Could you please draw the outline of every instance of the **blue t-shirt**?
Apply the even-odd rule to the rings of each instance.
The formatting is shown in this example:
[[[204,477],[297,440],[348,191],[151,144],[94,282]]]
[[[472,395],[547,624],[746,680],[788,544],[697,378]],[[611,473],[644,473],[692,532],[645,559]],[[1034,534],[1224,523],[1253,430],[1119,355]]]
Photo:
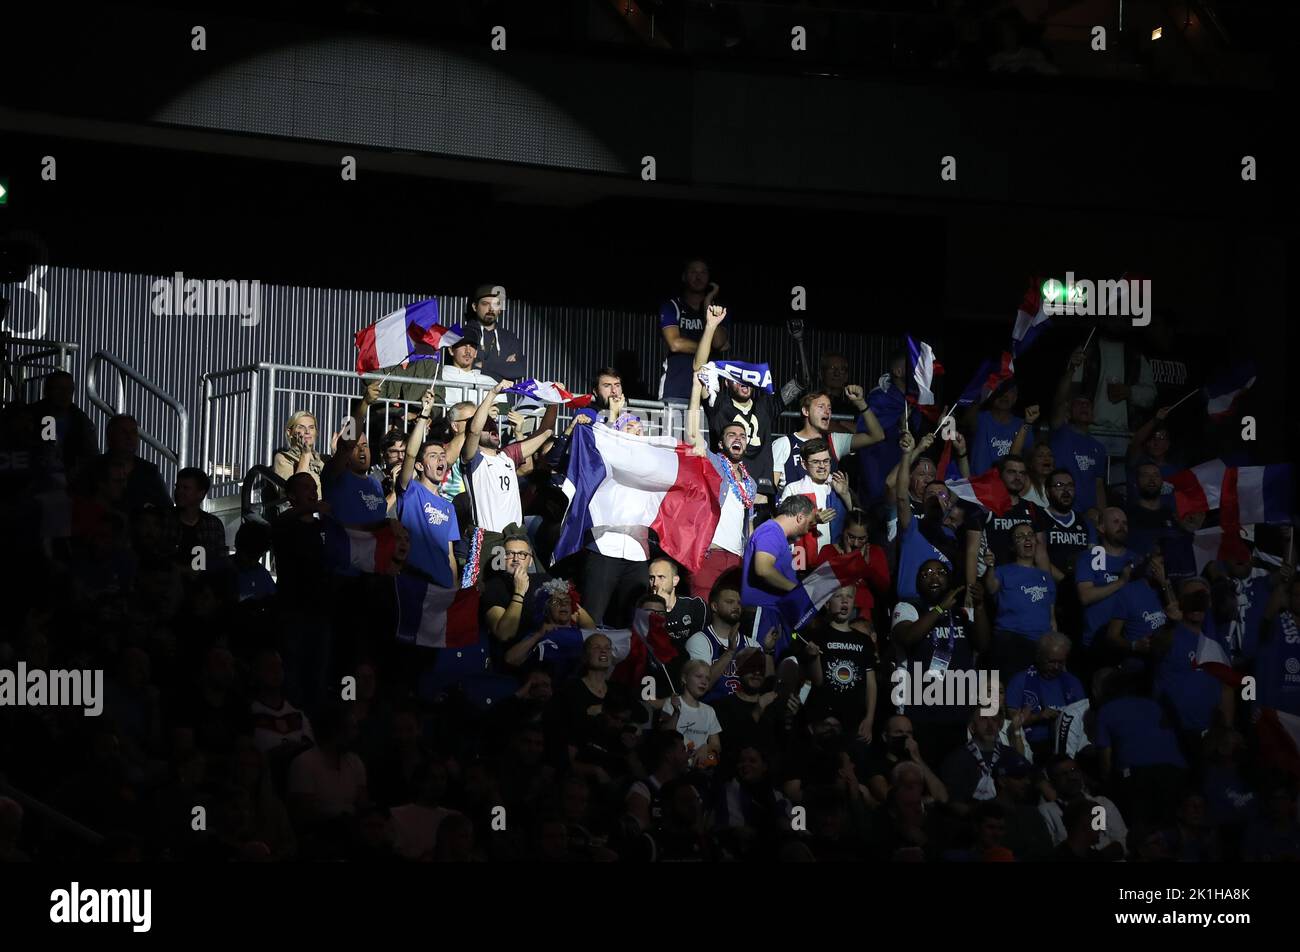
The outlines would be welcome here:
[[[665,357],[660,399],[689,400],[692,386],[694,353],[670,353]],[[704,316],[700,311],[692,310],[680,295],[665,302],[661,307],[659,317],[660,328],[677,327],[682,338],[697,342],[701,339],[706,326]],[[732,316],[728,314],[721,326],[728,326]]]
[[[1222,683],[1210,674],[1194,667],[1197,646],[1201,635],[1180,623],[1174,631],[1170,649],[1157,665],[1155,675],[1155,696],[1168,698],[1178,715],[1180,726],[1185,730],[1204,731],[1211,726],[1214,711],[1220,699]]]
[[[335,471],[333,478],[325,478],[322,485],[324,499],[329,504],[331,516],[344,526],[361,526],[376,523],[385,519],[387,509],[382,486],[372,476],[359,476],[347,470]]]
[[[554,628],[532,647],[529,656],[530,661],[544,662],[552,667],[552,683],[558,684],[567,679],[574,671],[583,657],[585,640],[584,633],[576,627]]]
[[[980,411],[977,416],[977,423],[974,438],[969,450],[971,473],[977,475],[987,471],[1001,458],[1009,454],[1015,439],[1024,423],[1023,419],[1013,414],[1007,424],[998,423],[990,411]],[[1032,430],[1027,433],[1021,455],[1027,455],[1033,443]]]
[[[1168,765],[1186,768],[1187,764],[1179,748],[1175,732],[1165,721],[1164,711],[1158,702],[1150,698],[1133,696],[1114,698],[1103,706],[1097,716],[1095,746],[1101,749],[1113,749],[1113,763],[1121,773],[1128,768],[1161,765]]]
[[[449,544],[459,540],[460,534],[454,506],[450,501],[431,491],[417,479],[413,479],[397,499],[397,516],[409,533],[411,546],[408,563],[432,578],[437,584],[445,588],[457,587],[448,556]]]
[[[1015,632],[1032,641],[1036,641],[1045,633],[1052,630],[1051,610],[1056,598],[1056,585],[1051,575],[1036,567],[1028,567],[1013,563],[998,566],[993,570],[1001,586],[997,594],[996,628]]]
[[[1258,704],[1263,707],[1271,707],[1300,717],[1300,624],[1290,611],[1284,611],[1277,616],[1265,630],[1253,668],[1258,684]]]
[[[1074,477],[1076,486],[1075,509],[1085,513],[1098,504],[1096,482],[1098,477],[1105,480],[1107,472],[1107,454],[1103,445],[1091,435],[1079,433],[1067,425],[1058,428],[1052,432],[1049,441],[1056,465],[1069,470]]]
[[[1064,671],[1055,679],[1046,679],[1036,674],[1030,678],[1030,672],[1035,668],[1013,674],[1006,689],[1006,706],[1008,710],[1017,710],[1027,707],[1034,713],[1050,708],[1059,710],[1085,698],[1086,694],[1080,680],[1068,671]],[[1026,737],[1032,743],[1043,743],[1050,739],[1053,728],[1053,721],[1042,721],[1025,728]]]
[[[1135,557],[1130,551],[1115,557],[1106,552],[1104,568],[1095,571],[1092,567],[1094,556],[1092,549],[1078,553],[1075,569],[1075,583],[1089,581],[1099,587],[1110,584],[1118,579],[1125,566],[1135,562]],[[1102,628],[1115,616],[1121,590],[1084,608],[1083,642],[1086,647],[1091,645],[1097,631]]]
[[[784,531],[776,519],[771,519],[760,526],[753,532],[745,547],[742,570],[742,602],[747,606],[773,608],[783,593],[774,591],[753,573],[753,560],[756,552],[767,552],[775,557],[777,571],[792,582],[797,581],[790,546]]]
[[[921,530],[922,517],[913,516],[906,530],[901,534],[896,584],[899,598],[904,601],[920,597],[916,587],[917,573],[924,562],[931,560],[943,561],[951,573],[953,569],[951,562],[924,535]],[[948,538],[955,539],[955,530],[943,525],[941,530]]]
[[[1129,582],[1117,594],[1117,604],[1112,618],[1124,618],[1124,635],[1131,644],[1144,637],[1152,636],[1166,625],[1168,620],[1160,594],[1145,581],[1140,579]]]

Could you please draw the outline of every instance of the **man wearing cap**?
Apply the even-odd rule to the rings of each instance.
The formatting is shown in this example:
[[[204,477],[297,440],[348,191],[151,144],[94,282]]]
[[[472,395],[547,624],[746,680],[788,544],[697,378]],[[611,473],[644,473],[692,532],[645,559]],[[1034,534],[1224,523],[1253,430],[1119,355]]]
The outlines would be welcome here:
[[[462,331],[468,336],[473,335],[477,352],[471,367],[497,380],[519,380],[527,377],[526,360],[519,337],[498,323],[504,307],[503,289],[498,285],[480,285],[469,305]]]
[[[475,365],[478,360],[478,344],[481,331],[477,326],[465,329],[463,338],[448,348],[447,358],[441,365],[437,378],[439,384],[435,390],[438,405],[447,406],[463,401],[471,400],[477,404],[482,388],[490,387],[497,382],[497,378],[476,369]],[[503,395],[497,402],[502,403],[508,402]]]

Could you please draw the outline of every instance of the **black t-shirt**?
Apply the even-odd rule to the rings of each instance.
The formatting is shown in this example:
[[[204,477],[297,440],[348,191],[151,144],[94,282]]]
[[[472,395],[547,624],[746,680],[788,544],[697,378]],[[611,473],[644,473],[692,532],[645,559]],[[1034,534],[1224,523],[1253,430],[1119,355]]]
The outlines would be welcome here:
[[[1096,537],[1095,531],[1088,521],[1075,510],[1067,515],[1059,515],[1044,511],[1047,521],[1047,529],[1046,536],[1050,563],[1057,569],[1072,579],[1074,567],[1078,554],[1092,545]]]
[[[326,590],[326,574],[324,566],[324,546],[321,523],[315,519],[306,521],[296,518],[280,518],[273,524],[272,540],[277,576],[277,589],[281,599],[288,603],[294,603],[301,598],[308,604],[317,604],[322,591]]]
[[[845,733],[854,733],[867,712],[867,680],[873,677],[877,661],[875,647],[868,636],[857,630],[839,631],[822,622],[801,633],[801,637],[817,645],[820,650],[823,668],[823,683],[815,692],[816,702],[827,706],[841,722]]]
[[[542,572],[528,575],[529,585],[524,597],[519,627],[517,633],[518,637],[525,637],[536,631],[541,625],[541,615],[544,609],[541,599],[545,597],[540,589],[552,579]],[[480,611],[485,625],[488,609],[494,607],[508,609],[514,594],[514,581],[512,575],[497,570],[484,577],[480,601]]]
[[[968,718],[974,705],[949,705],[914,703],[921,695],[927,673],[932,670],[957,672],[973,670],[975,666],[974,622],[960,603],[940,619],[926,636],[907,650],[905,670],[909,679],[906,683],[904,713],[914,722],[952,722]],[[909,600],[896,604],[893,616],[893,626],[919,619],[932,607],[921,601]]]
[[[680,649],[684,650],[685,643],[691,635],[704,630],[707,620],[707,607],[702,599],[692,596],[683,596],[679,595],[672,609],[664,615],[666,633]]]
[[[1039,507],[1026,499],[1022,499],[1002,516],[997,516],[991,511],[984,511],[976,520],[970,531],[984,531],[989,545],[999,565],[1014,561],[1015,554],[1012,542],[1012,533],[1015,527],[1022,524],[1031,524],[1036,532],[1044,532],[1047,528],[1048,519]]]
[[[772,414],[765,391],[753,392],[749,410],[743,410],[736,406],[731,394],[725,385],[720,385],[718,395],[709,410],[710,448],[716,448],[716,440],[723,427],[740,419],[749,429],[749,442],[746,448],[743,461],[750,474],[757,482],[759,493],[772,497],[776,491],[772,481],[773,465],[771,444],[772,436]]]
[[[738,752],[745,747],[754,746],[767,752],[771,750],[771,731],[763,718],[756,722],[753,716],[758,701],[748,701],[733,693],[712,703],[716,715],[721,726],[723,735],[726,739],[728,752]],[[728,755],[727,762],[732,759]]]

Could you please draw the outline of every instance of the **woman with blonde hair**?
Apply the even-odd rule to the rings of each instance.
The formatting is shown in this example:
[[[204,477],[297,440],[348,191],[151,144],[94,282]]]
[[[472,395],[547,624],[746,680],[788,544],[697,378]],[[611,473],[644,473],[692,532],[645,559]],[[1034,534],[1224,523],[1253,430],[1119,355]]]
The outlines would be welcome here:
[[[285,480],[298,473],[309,473],[315,481],[320,493],[320,476],[326,460],[314,449],[317,436],[317,419],[310,411],[298,411],[289,418],[285,426],[286,445],[275,452],[273,459],[273,468],[276,475]]]

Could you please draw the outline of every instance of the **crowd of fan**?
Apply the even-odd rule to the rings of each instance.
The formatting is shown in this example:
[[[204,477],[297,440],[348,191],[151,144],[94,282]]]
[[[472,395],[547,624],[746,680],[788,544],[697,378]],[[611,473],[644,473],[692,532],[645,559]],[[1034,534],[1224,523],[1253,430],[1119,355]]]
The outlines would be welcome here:
[[[1176,453],[1137,359],[1106,383],[1106,347],[1071,354],[1047,414],[1022,404],[1014,377],[1001,379],[964,416],[950,447],[907,399],[907,360],[896,354],[873,390],[854,384],[845,358],[823,354],[817,388],[802,396],[797,430],[781,435],[777,403],[752,384],[708,378],[708,356],[727,350],[729,321],[703,262],[692,262],[661,314],[664,401],[686,403],[686,443],[719,473],[721,516],[704,561],[691,572],[665,556],[648,526],[602,526],[581,552],[554,559],[568,504],[561,487],[578,426],[643,432],[611,367],[592,375],[593,403],[560,428],[554,404],[539,420],[511,409],[501,390],[532,373],[490,287],[478,290],[463,339],[439,361],[417,361],[367,388],[352,417],[327,436],[311,413],[294,414],[272,464],[285,500],[273,519],[244,521],[228,549],[225,526],[204,508],[210,475],[186,467],[168,490],[130,415],[108,421],[104,453],[65,373],[50,375],[40,402],[5,406],[0,434],[11,622],[0,633],[0,666],[105,671],[104,714],[90,719],[77,709],[0,707],[0,778],[27,797],[0,797],[0,859],[96,855],[114,859],[440,861],[523,858],[552,861],[823,860],[1276,860],[1300,858],[1296,778],[1262,755],[1251,720],[1258,705],[1300,714],[1300,592],[1291,574],[1289,531],[1259,530],[1246,555],[1197,570],[1190,540],[1205,516],[1178,518],[1164,477],[1200,459],[1191,445]],[[360,572],[332,558],[327,526],[373,527],[392,520],[400,571],[444,588],[477,587],[479,639],[459,648],[428,648],[396,639],[395,576]],[[1000,710],[893,698],[895,669],[998,672]],[[785,631],[775,607],[822,560],[858,552],[864,570],[798,632]],[[675,653],[627,676],[619,647],[640,613],[657,616]],[[1014,506],[1001,516],[959,500],[945,481],[996,467]],[[1212,636],[1258,687],[1253,699],[1192,663],[1201,634]],[[1100,406],[1127,413],[1132,442],[1118,453],[1090,432]],[[1091,702],[1074,731],[1059,730],[1062,710]],[[1107,483],[1108,454],[1126,463],[1126,479]],[[368,439],[384,399],[383,435],[373,456]]]

